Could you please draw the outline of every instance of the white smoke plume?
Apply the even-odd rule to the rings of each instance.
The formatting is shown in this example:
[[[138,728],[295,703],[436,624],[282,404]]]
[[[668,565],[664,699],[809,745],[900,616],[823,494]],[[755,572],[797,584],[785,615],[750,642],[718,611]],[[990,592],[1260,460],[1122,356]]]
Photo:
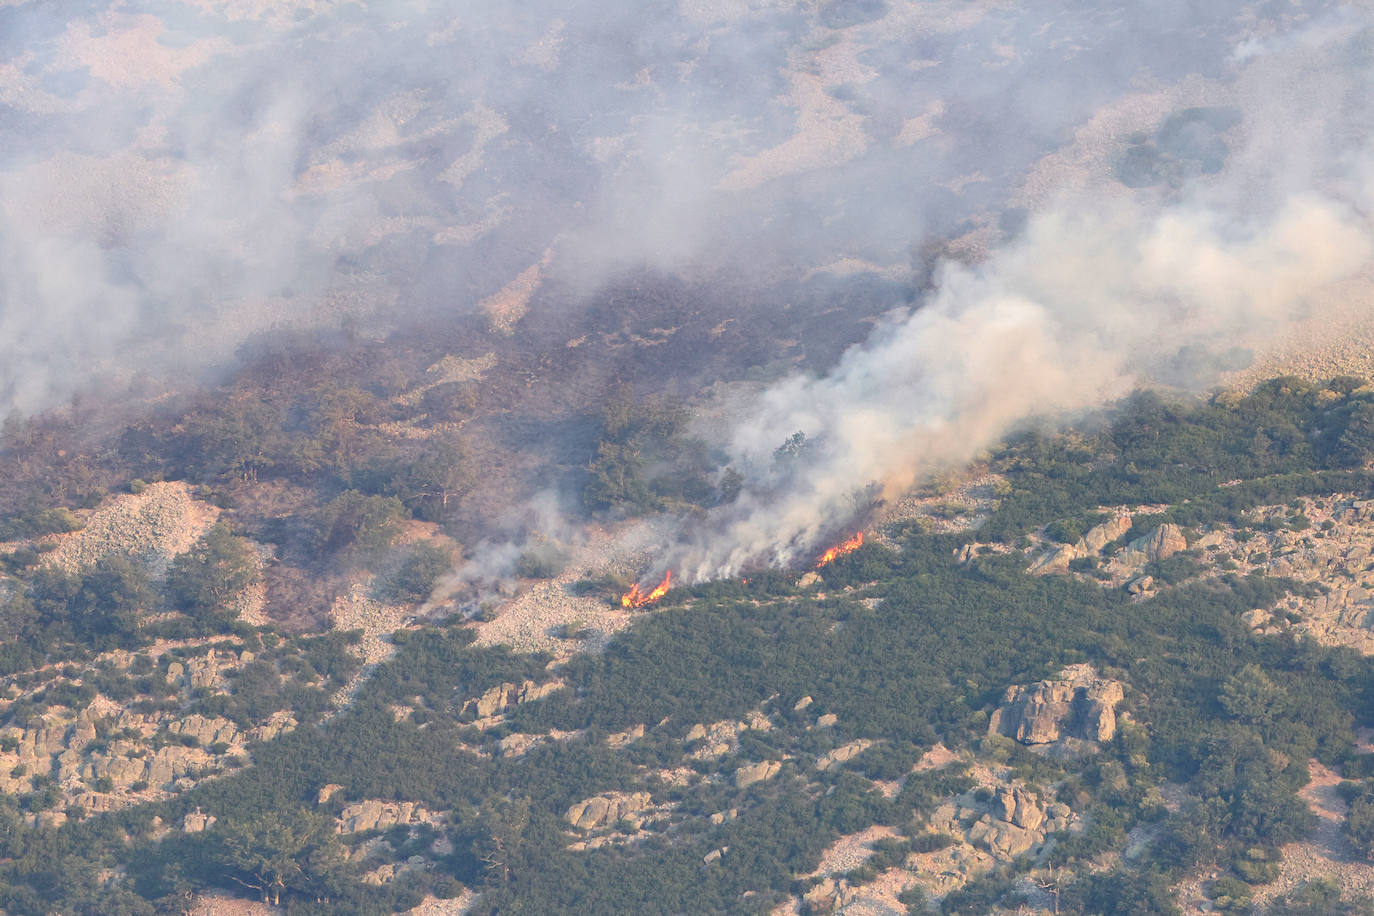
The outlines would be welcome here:
[[[823,376],[795,375],[769,387],[738,425],[726,451],[749,482],[736,502],[717,510],[662,561],[688,581],[728,576],[762,563],[787,565],[814,556],[823,539],[863,512],[873,495],[895,496],[922,479],[956,468],[1027,422],[1067,418],[1127,393],[1138,385],[1169,381],[1171,361],[1182,351],[1263,350],[1297,319],[1320,321],[1338,291],[1374,318],[1374,296],[1366,274],[1374,253],[1370,159],[1356,124],[1368,124],[1367,103],[1347,95],[1367,83],[1369,61],[1345,70],[1351,30],[1323,28],[1268,52],[1248,47],[1237,93],[1263,98],[1262,109],[1279,120],[1251,122],[1249,144],[1226,171],[1162,196],[1114,192],[1101,183],[1065,193],[1031,217],[1022,236],[977,266],[946,264],[930,300],[882,326]],[[1302,112],[1263,92],[1304,84],[1324,91]],[[794,461],[780,461],[774,452],[797,431],[808,441]],[[1312,67],[1314,52],[1340,64]]]
[[[791,564],[812,554],[822,538],[863,509],[867,484],[892,497],[927,476],[958,467],[1032,417],[1051,419],[1099,405],[1152,379],[1153,366],[1186,345],[1259,346],[1323,287],[1355,274],[1374,256],[1374,226],[1351,206],[1336,200],[1307,196],[1293,199],[1269,219],[1254,225],[1227,224],[1212,210],[1181,205],[1148,215],[1129,205],[1102,207],[1102,200],[1069,200],[1032,220],[1024,239],[979,268],[948,266],[937,295],[921,308],[875,332],[870,342],[847,353],[834,371],[822,377],[795,376],[770,388],[728,446],[733,461],[754,482],[684,554],[668,562],[690,581],[736,574],[751,563]],[[779,468],[774,450],[798,430],[810,441],[797,468]]]

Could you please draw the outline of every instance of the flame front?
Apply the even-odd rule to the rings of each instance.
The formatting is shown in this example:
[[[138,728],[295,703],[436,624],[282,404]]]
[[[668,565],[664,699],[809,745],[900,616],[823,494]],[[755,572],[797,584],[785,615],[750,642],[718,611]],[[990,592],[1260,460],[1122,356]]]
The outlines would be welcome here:
[[[820,569],[839,558],[855,551],[863,545],[863,534],[861,530],[853,537],[829,549],[818,559],[815,568]]]
[[[629,609],[640,608],[657,601],[665,595],[670,587],[672,572],[667,570],[661,583],[649,592],[642,591],[637,583],[626,593],[622,596],[621,601],[622,606]]]

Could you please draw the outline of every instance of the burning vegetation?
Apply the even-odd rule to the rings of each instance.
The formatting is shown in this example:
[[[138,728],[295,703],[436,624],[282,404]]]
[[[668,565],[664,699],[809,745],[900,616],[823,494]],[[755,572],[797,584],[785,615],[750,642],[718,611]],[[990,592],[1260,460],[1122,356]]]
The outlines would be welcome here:
[[[666,594],[670,587],[672,572],[666,571],[663,579],[656,587],[649,591],[642,591],[637,583],[632,586],[630,590],[621,596],[621,603],[623,607],[630,609],[640,608],[656,602]]]
[[[863,543],[863,534],[861,530],[855,536],[836,545],[825,551],[816,562],[815,569],[821,569],[840,557],[847,555],[857,550]]]

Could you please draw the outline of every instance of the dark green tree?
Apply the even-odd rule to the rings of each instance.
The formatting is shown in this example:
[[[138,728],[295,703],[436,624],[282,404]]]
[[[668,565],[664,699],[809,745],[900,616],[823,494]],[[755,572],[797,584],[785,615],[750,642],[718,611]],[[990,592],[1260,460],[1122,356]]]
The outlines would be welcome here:
[[[346,865],[338,839],[322,814],[293,806],[283,809],[272,809],[248,818],[226,817],[214,827],[217,844],[215,856],[228,880],[259,893],[263,901],[280,905],[282,893],[292,891],[311,896],[320,896],[337,882]]]
[[[258,569],[252,549],[245,540],[233,535],[224,524],[216,524],[188,551],[174,559],[167,577],[167,595],[173,605],[199,621],[205,621],[229,611],[233,598],[258,579]]]

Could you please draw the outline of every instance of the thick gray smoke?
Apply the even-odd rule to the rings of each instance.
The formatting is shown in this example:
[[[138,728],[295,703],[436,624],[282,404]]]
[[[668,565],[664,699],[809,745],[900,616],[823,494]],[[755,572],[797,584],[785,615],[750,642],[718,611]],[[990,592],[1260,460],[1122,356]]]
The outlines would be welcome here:
[[[488,309],[495,327],[509,331],[551,278],[589,293],[612,272],[641,265],[707,276],[725,267],[784,277],[813,271],[907,273],[913,246],[930,237],[994,238],[1009,197],[1032,208],[1042,201],[1028,174],[1056,183],[1081,163],[1049,160],[1080,129],[1125,100],[1114,130],[1148,129],[1175,104],[1202,104],[1240,46],[1259,49],[1303,24],[1323,3],[1289,4],[1281,15],[1239,0],[1206,4],[1158,3],[1104,13],[1061,0],[1022,3],[722,0],[593,3],[385,2],[334,4],[253,0],[155,0],[76,6],[32,0],[5,0],[0,14],[0,408],[52,405],[98,378],[201,366],[227,356],[249,334],[277,327],[339,324],[377,330],[434,313]],[[1156,158],[1133,163],[1145,181],[1174,180],[1218,155],[1207,125],[1187,125]]]

